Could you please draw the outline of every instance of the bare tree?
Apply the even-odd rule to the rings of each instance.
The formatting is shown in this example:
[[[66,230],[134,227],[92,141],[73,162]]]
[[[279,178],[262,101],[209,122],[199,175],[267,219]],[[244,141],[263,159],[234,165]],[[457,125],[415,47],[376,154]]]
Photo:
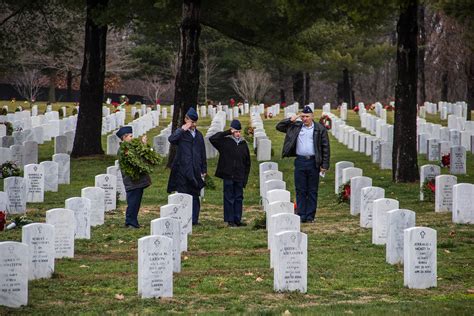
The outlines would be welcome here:
[[[211,81],[216,75],[216,70],[218,66],[218,62],[216,60],[214,56],[210,55],[209,49],[205,48],[206,49],[202,49],[201,55],[201,59],[200,61],[202,70],[202,74],[200,77],[200,84],[204,90],[204,100],[206,104],[208,97],[208,89]]]
[[[271,81],[270,76],[267,72],[258,70],[249,69],[244,71],[238,71],[237,76],[231,79],[231,85],[235,92],[241,97],[251,102],[257,102],[261,101],[272,85]]]
[[[160,99],[171,87],[171,83],[164,80],[156,75],[147,75],[144,79],[140,81],[141,83],[143,93],[147,100],[151,101],[151,104],[155,104],[156,100]]]
[[[13,83],[15,88],[19,94],[30,102],[32,102],[36,99],[39,94],[40,88],[42,85],[41,79],[43,79],[39,70],[33,68],[29,69],[22,67],[22,71],[14,78]]]

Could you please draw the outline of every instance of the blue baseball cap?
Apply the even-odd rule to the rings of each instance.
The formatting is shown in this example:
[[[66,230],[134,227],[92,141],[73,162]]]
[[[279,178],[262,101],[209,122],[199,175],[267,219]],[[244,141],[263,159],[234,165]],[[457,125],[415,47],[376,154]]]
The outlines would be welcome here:
[[[193,107],[190,107],[186,114],[186,116],[190,118],[191,120],[196,121],[198,120],[198,115],[196,111]]]

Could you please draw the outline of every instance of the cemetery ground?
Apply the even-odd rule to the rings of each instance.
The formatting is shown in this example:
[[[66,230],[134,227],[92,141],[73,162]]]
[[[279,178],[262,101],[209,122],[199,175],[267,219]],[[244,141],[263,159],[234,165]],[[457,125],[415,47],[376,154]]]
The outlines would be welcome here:
[[[91,240],[75,240],[75,258],[56,260],[53,278],[30,281],[28,306],[17,309],[0,307],[0,315],[13,314],[124,314],[170,312],[217,314],[224,312],[239,313],[280,314],[288,311],[293,314],[308,313],[343,314],[377,314],[388,313],[473,315],[474,309],[474,230],[472,226],[452,224],[451,213],[434,213],[434,202],[419,202],[419,183],[407,184],[392,184],[390,170],[380,170],[365,154],[352,152],[331,136],[331,169],[320,182],[318,211],[315,223],[302,224],[301,231],[308,234],[308,293],[279,294],[273,292],[273,272],[270,268],[266,230],[254,228],[254,223],[263,219],[258,186],[258,164],[252,152],[252,169],[248,185],[244,192],[244,220],[250,225],[242,228],[228,228],[223,221],[222,184],[220,179],[213,177],[216,189],[206,191],[201,210],[200,226],[195,226],[188,242],[188,252],[183,252],[181,273],[174,273],[174,296],[170,299],[141,299],[137,293],[137,253],[138,239],[150,234],[150,221],[159,217],[159,206],[167,203],[166,187],[169,173],[162,162],[152,175],[153,185],[146,189],[139,215],[142,228],[137,230],[123,228],[126,203],[121,201],[117,210],[106,214],[105,224],[91,229]],[[385,247],[371,244],[371,230],[359,227],[359,217],[350,215],[349,204],[338,204],[334,189],[334,163],[344,160],[351,161],[373,180],[373,185],[385,188],[386,197],[400,200],[400,208],[416,211],[416,226],[426,226],[436,230],[438,239],[438,287],[424,290],[407,289],[403,285],[403,266],[385,263]],[[94,176],[105,172],[106,168],[114,164],[115,156],[103,156],[71,160],[71,185],[59,185],[59,192],[45,192],[45,203],[29,203],[27,216],[37,222],[45,222],[45,212],[50,209],[64,206],[65,199],[80,195],[81,188],[94,185]],[[294,199],[293,159],[280,159],[284,135],[273,128],[283,115],[276,118],[263,120],[274,151],[272,161],[276,161]],[[457,175],[459,182],[474,183],[474,156],[467,152],[467,175]],[[50,160],[53,153],[53,141],[39,146],[39,161]],[[21,241],[21,229],[0,232],[0,241]],[[169,118],[147,134],[149,142],[169,123]],[[358,128],[360,124],[358,116],[350,110],[347,123]],[[198,126],[204,135],[211,119],[199,119]],[[218,159],[209,159],[208,172],[213,176]],[[249,125],[249,116],[239,117],[244,128]],[[427,121],[448,124],[427,116]],[[419,167],[427,163],[424,157],[420,156]],[[393,123],[393,111],[387,121]],[[102,144],[106,149],[106,135]],[[442,169],[443,175],[449,171]],[[4,182],[0,181],[0,191]]]

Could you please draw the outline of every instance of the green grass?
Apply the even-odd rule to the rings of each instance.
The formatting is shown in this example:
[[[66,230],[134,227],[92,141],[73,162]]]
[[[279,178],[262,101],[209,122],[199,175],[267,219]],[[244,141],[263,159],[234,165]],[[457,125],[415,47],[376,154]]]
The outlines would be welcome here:
[[[125,204],[121,203],[117,211],[106,215],[106,224],[92,229],[91,240],[76,240],[75,259],[56,260],[56,270],[53,279],[31,281],[29,285],[29,305],[19,309],[0,308],[0,314],[139,314],[174,313],[199,314],[219,314],[226,313],[274,315],[288,311],[293,314],[355,314],[362,315],[401,314],[441,314],[472,315],[474,311],[474,271],[474,229],[468,225],[456,225],[451,222],[450,214],[436,214],[433,203],[418,201],[419,184],[392,184],[390,171],[380,170],[366,155],[350,151],[331,136],[331,166],[342,159],[352,161],[373,179],[373,185],[385,188],[387,197],[399,199],[401,208],[413,209],[417,215],[417,224],[432,227],[438,231],[438,287],[426,290],[411,290],[403,287],[403,267],[399,265],[392,266],[385,263],[385,247],[371,245],[371,230],[359,228],[359,217],[350,216],[348,204],[338,204],[334,191],[334,174],[332,169],[320,184],[318,212],[316,224],[302,224],[302,231],[308,234],[308,294],[282,294],[273,292],[273,272],[269,267],[269,254],[266,248],[266,232],[248,227],[236,229],[228,229],[223,221],[222,196],[222,182],[216,179],[216,190],[207,190],[201,211],[201,225],[194,228],[189,240],[189,251],[182,255],[182,272],[174,275],[174,297],[170,299],[140,299],[137,294],[137,240],[149,233],[149,222],[159,216],[159,206],[167,202],[166,188],[169,171],[162,166],[158,167],[152,177],[153,185],[146,190],[139,218],[144,227],[138,230],[123,229]],[[106,167],[113,164],[115,158],[107,156],[72,160],[71,185],[60,185],[58,193],[46,193],[45,203],[28,204],[28,216],[39,222],[45,222],[45,211],[51,208],[62,207],[66,198],[80,195],[81,187],[94,185],[94,175],[105,172]],[[293,159],[281,159],[280,154],[284,135],[273,129],[279,118],[264,120],[267,133],[272,141],[275,154],[273,160],[277,162],[289,189],[294,198]],[[252,168],[249,183],[245,191],[244,219],[250,223],[262,216],[258,184],[258,163],[252,153]],[[468,175],[458,176],[458,182],[474,182],[474,156],[467,154]],[[40,161],[51,159],[53,149],[52,142],[40,146]],[[21,230],[0,232],[0,240],[21,240]],[[208,160],[209,174],[214,175],[217,159]],[[348,124],[359,126],[358,118],[350,111]],[[158,128],[149,132],[149,141],[167,124],[162,122]],[[198,122],[204,132],[210,124],[210,119],[202,119]],[[115,294],[124,294],[124,300],[116,300]],[[248,117],[242,117],[243,126],[248,125]],[[428,162],[421,156],[419,166]]]

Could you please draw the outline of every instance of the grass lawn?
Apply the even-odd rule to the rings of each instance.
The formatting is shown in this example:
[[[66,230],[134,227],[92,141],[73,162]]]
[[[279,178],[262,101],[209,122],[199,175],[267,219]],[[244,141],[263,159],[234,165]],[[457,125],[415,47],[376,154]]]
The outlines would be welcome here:
[[[250,225],[244,228],[230,229],[223,223],[222,182],[215,178],[216,190],[207,190],[201,209],[201,226],[194,227],[188,243],[188,251],[182,256],[182,272],[174,275],[174,297],[170,299],[140,299],[137,294],[137,240],[149,234],[151,220],[159,216],[159,206],[165,204],[167,199],[166,187],[169,171],[162,166],[158,167],[152,177],[153,185],[146,190],[138,219],[144,227],[138,230],[122,229],[126,204],[122,202],[116,211],[108,214],[104,225],[91,229],[91,240],[76,240],[74,259],[57,260],[53,278],[29,282],[29,305],[19,309],[0,308],[0,315],[21,314],[148,314],[181,312],[188,314],[220,314],[224,312],[244,314],[359,314],[441,314],[474,315],[474,229],[472,225],[454,225],[449,214],[434,213],[434,202],[418,202],[419,183],[407,184],[395,184],[391,182],[391,171],[381,170],[363,154],[353,152],[331,137],[331,169],[320,185],[317,218],[315,223],[302,225],[302,231],[308,234],[308,293],[281,294],[273,292],[273,272],[269,267],[269,253],[266,246],[266,230],[254,229],[252,223],[264,216],[260,204],[258,182],[258,163],[252,153],[252,168],[249,183],[244,193],[244,218]],[[373,179],[373,185],[383,187],[388,197],[400,200],[400,208],[410,209],[416,212],[418,226],[428,226],[437,230],[438,242],[438,288],[424,290],[412,290],[403,287],[403,267],[399,265],[392,266],[385,263],[385,247],[371,245],[371,230],[359,228],[359,217],[350,216],[348,204],[338,204],[334,189],[334,163],[343,160],[352,161]],[[107,166],[113,165],[115,157],[103,156],[71,160],[71,185],[60,185],[58,193],[45,193],[45,203],[28,204],[28,216],[38,222],[45,222],[45,212],[49,209],[64,206],[64,199],[80,195],[81,188],[94,185],[94,176],[105,172]],[[284,134],[277,132],[274,128],[280,117],[264,121],[266,131],[272,142],[275,154],[272,161],[278,162],[289,190],[294,198],[293,160],[280,158]],[[468,174],[458,176],[458,182],[474,182],[474,156],[468,152],[467,158]],[[21,229],[0,232],[0,241],[21,241]],[[40,161],[50,160],[53,153],[53,141],[40,146]],[[360,123],[356,115],[350,110],[348,124],[359,128]],[[169,119],[149,133],[149,140],[169,123]],[[210,159],[208,163],[209,174],[214,175],[217,159]],[[210,119],[200,119],[199,125],[204,134],[210,123]],[[246,115],[240,119],[245,128],[249,121]],[[425,158],[419,156],[419,166],[428,163]],[[122,294],[124,299],[117,299],[115,294]]]

